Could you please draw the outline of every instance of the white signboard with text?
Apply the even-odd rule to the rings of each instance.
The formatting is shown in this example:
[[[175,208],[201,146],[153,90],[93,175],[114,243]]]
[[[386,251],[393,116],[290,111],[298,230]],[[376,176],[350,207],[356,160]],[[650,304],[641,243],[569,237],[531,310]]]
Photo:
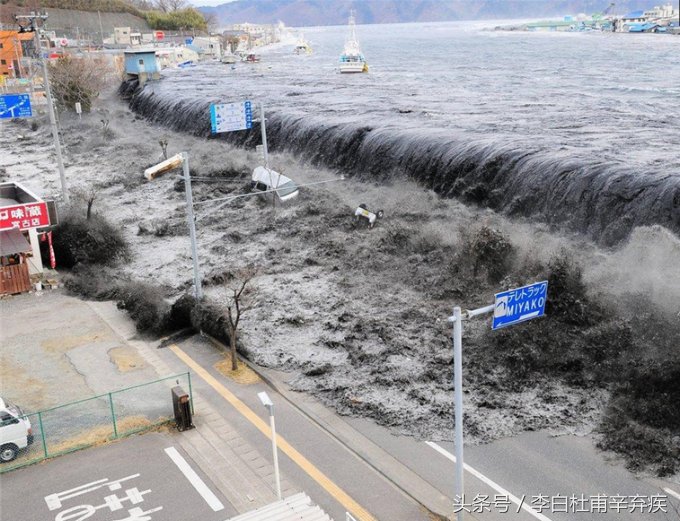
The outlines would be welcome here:
[[[222,104],[214,104],[210,106],[211,124],[211,130],[213,134],[248,129],[252,128],[252,104],[250,100],[245,102]]]

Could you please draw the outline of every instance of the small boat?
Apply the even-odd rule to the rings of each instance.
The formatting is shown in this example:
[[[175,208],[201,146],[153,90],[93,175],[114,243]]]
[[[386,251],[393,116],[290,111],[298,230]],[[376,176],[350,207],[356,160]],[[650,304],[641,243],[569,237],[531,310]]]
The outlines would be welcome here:
[[[349,25],[350,31],[348,39],[346,40],[343,52],[340,56],[340,73],[355,73],[368,72],[368,65],[360,48],[356,35],[354,13],[352,12],[349,18]]]
[[[303,35],[301,33],[300,37],[296,43],[294,50],[294,53],[298,55],[305,54],[312,54],[312,49],[309,43],[305,40]]]
[[[243,59],[243,61],[251,63],[256,63],[260,61],[260,56],[256,54],[252,53],[248,53]]]

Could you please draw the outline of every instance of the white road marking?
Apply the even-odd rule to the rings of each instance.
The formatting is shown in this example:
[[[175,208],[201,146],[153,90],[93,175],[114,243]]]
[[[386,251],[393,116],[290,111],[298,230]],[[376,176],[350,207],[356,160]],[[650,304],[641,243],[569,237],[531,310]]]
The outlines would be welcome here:
[[[552,521],[548,517],[537,511],[525,504],[523,499],[518,498],[486,476],[468,465],[464,463],[464,470],[471,474],[504,496],[506,496],[519,507],[541,521]],[[448,459],[455,463],[456,460],[455,456],[434,442],[425,442],[425,443]]]
[[[663,488],[663,492],[664,491],[679,500],[680,500],[680,494],[668,488]]]
[[[224,509],[224,505],[220,501],[191,467],[188,463],[173,446],[165,449],[165,451],[175,464],[197,491],[214,511],[216,512]]]

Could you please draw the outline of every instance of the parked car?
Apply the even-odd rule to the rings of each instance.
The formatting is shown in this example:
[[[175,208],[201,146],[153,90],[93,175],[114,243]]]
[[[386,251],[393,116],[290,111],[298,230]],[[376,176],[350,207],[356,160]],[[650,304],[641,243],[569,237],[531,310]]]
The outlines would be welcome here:
[[[30,421],[23,412],[20,407],[7,402],[0,398],[0,462],[4,463],[9,462],[15,459],[20,451],[26,448],[33,443],[33,434]]]

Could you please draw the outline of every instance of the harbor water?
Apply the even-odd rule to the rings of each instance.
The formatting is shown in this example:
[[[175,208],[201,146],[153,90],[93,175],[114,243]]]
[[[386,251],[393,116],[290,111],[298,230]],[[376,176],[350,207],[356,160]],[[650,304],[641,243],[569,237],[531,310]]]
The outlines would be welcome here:
[[[339,74],[338,61],[347,27],[306,28],[303,33],[315,51],[310,55],[293,54],[294,41],[263,51],[260,63],[228,65],[208,61],[189,68],[164,70],[162,80],[148,84],[131,99],[131,108],[155,122],[199,135],[210,136],[209,104],[248,100],[266,105],[269,150],[284,150],[321,165],[379,183],[397,176],[408,177],[445,196],[586,235],[603,244],[614,244],[626,238],[635,226],[659,224],[680,235],[680,40],[671,35],[592,33],[542,33],[493,31],[494,23],[436,23],[357,26],[357,35],[371,70],[368,74]],[[236,132],[219,136],[249,147],[259,144],[259,127],[249,132]]]

